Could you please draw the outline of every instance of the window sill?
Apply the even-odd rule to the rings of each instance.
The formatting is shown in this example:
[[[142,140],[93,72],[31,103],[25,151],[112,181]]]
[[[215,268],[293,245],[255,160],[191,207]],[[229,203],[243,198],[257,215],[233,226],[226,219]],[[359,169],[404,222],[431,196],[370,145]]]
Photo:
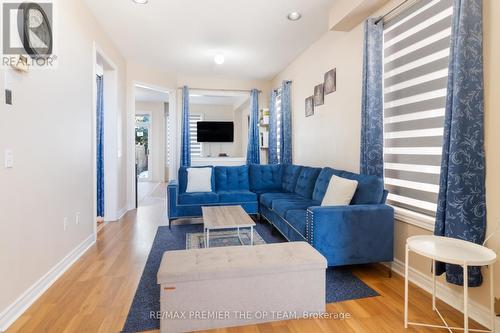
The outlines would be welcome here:
[[[394,207],[395,213],[395,219],[405,223],[407,223],[429,231],[434,231],[435,219],[429,216],[406,209],[398,207]]]

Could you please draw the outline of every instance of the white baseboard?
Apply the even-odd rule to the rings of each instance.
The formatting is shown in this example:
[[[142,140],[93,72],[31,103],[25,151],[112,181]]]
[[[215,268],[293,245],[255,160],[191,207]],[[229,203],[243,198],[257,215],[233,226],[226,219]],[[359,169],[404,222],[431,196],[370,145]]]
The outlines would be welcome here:
[[[116,212],[116,214],[109,216],[108,215],[105,219],[105,222],[118,222],[121,218],[125,217],[123,216],[130,210],[126,207],[122,207],[121,209]]]
[[[125,215],[129,210],[127,207],[123,207],[118,213],[117,221],[123,218]]]
[[[450,288],[445,284],[437,282],[436,287],[436,297],[461,312],[463,311],[463,294],[456,291]],[[470,317],[482,325],[489,328],[491,325],[490,309],[481,304],[469,299],[469,309]],[[432,278],[429,276],[411,267],[409,269],[409,281],[428,292],[432,294]],[[404,263],[399,260],[395,259],[392,264],[392,270],[397,274],[404,277],[405,267]],[[495,332],[500,332],[500,318],[496,317]]]
[[[6,309],[0,313],[0,332],[4,331],[18,319],[42,294],[86,252],[95,242],[95,236],[91,235],[73,250],[27,290]]]

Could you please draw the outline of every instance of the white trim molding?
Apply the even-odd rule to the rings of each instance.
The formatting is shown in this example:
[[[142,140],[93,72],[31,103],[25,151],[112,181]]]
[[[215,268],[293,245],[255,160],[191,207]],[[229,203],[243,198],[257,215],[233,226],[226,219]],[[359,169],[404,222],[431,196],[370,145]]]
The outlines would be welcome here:
[[[118,211],[118,215],[116,221],[118,221],[122,219],[131,209],[130,209],[127,207],[121,207],[123,208]]]
[[[14,323],[49,287],[71,267],[96,241],[95,235],[92,234],[66,256],[28,289],[6,309],[0,314],[0,332],[6,331],[8,327]]]
[[[461,312],[463,311],[463,297],[462,293],[453,290],[444,284],[437,281],[436,286],[436,297],[456,309]],[[485,306],[473,300],[469,300],[469,306],[470,318],[471,318],[482,325],[489,328],[491,321],[490,310]],[[432,277],[425,274],[412,267],[409,267],[409,281],[427,292],[432,293]],[[404,262],[397,259],[395,259],[390,267],[397,274],[404,277],[405,267]],[[495,332],[500,332],[500,317],[496,317]]]
[[[395,212],[395,219],[399,221],[413,225],[432,232],[434,231],[435,219],[429,216],[416,212],[406,209],[399,207],[392,206]]]

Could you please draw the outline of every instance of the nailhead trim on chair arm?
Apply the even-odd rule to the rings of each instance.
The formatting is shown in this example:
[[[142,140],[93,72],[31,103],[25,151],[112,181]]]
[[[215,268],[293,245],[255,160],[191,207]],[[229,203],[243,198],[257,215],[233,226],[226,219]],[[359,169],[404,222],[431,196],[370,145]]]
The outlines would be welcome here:
[[[306,216],[306,237],[309,243],[309,244],[313,245],[313,241],[314,235],[313,231],[314,227],[314,213],[310,210],[308,208]]]

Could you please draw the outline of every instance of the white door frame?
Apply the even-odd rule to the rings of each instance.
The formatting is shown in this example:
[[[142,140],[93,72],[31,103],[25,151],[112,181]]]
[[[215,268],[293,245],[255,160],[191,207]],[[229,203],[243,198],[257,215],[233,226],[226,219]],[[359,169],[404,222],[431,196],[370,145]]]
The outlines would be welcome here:
[[[119,160],[122,156],[121,141],[118,135],[119,131],[118,124],[118,68],[111,59],[96,42],[94,42],[92,55],[93,63],[92,82],[93,86],[92,107],[92,144],[93,190],[93,222],[94,236],[97,237],[97,225],[96,221],[97,203],[97,185],[96,136],[96,114],[97,96],[96,75],[98,74],[99,62],[103,62],[104,74],[104,105],[105,113],[104,120],[105,146],[104,150],[105,168],[105,215],[104,217],[105,221],[115,221],[120,218],[121,212],[118,206],[118,176]]]
[[[177,109],[176,105],[177,97],[177,89],[160,86],[141,81],[133,80],[129,83],[130,98],[129,96],[130,109],[127,133],[127,154],[128,182],[129,186],[127,186],[128,209],[135,209],[136,184],[135,165],[135,117],[136,113],[135,102],[136,98],[135,93],[135,86],[142,86],[150,89],[169,93],[169,98],[168,104],[169,106],[169,114],[171,117],[171,132],[166,134],[170,136],[171,145],[169,169],[174,171],[177,164],[178,155],[176,147],[177,145]],[[175,172],[169,172],[169,180],[176,179]]]

